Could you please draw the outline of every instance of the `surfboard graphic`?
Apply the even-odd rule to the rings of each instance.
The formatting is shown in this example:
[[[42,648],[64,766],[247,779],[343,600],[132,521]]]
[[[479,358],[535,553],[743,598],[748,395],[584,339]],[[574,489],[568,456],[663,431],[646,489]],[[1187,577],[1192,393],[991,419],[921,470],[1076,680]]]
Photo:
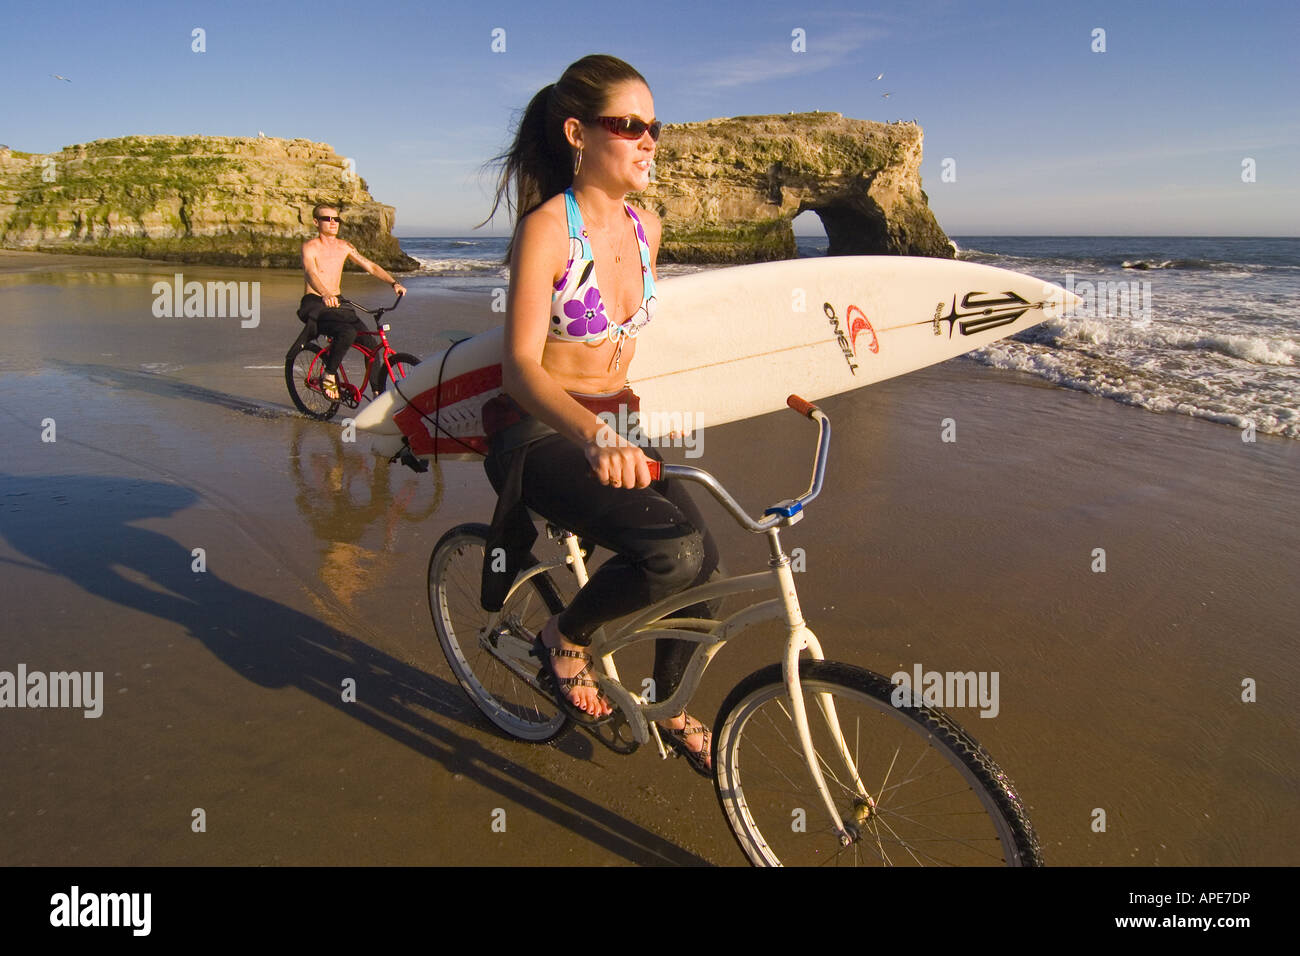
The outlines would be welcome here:
[[[651,438],[680,428],[681,423],[723,424],[780,410],[791,392],[813,401],[939,363],[1073,309],[1081,300],[1061,287],[1033,277],[975,263],[914,257],[867,256],[804,259],[733,267],[666,279],[657,283],[658,308],[653,322],[639,335],[629,382],[641,397],[643,429]],[[355,420],[358,428],[370,434],[376,451],[391,456],[406,442],[417,457],[476,459],[488,450],[480,416],[483,403],[501,392],[502,328],[495,328],[422,360],[405,380],[369,404]]]

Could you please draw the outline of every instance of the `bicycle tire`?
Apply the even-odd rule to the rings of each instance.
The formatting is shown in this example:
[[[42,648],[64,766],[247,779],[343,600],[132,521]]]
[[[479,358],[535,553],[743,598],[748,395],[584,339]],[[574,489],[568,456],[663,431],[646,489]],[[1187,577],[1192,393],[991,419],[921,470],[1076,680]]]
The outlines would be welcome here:
[[[324,349],[316,343],[308,341],[286,356],[285,367],[286,383],[293,403],[303,414],[318,420],[327,421],[333,418],[341,402],[328,399],[321,391],[308,386],[308,380],[319,379],[324,367]]]
[[[487,650],[483,642],[518,636],[523,632],[510,630],[518,625],[535,635],[550,616],[563,608],[564,600],[550,572],[534,576],[513,594],[499,613],[486,612],[479,603],[483,556],[489,529],[485,524],[472,523],[456,526],[443,535],[431,554],[428,575],[430,610],[441,647],[452,670],[465,693],[493,724],[515,738],[536,743],[547,742],[567,730],[569,719],[557,705],[534,690]]]
[[[722,810],[742,851],[754,865],[1043,865],[1037,840],[1014,785],[986,751],[945,713],[930,707],[893,704],[894,686],[883,676],[849,664],[800,660],[800,681],[816,754],[837,810],[856,839],[842,847],[800,749],[779,664],[766,667],[742,681],[724,701],[714,726],[715,789]],[[834,743],[814,693],[831,693],[841,730],[874,806],[861,798]]]
[[[421,360],[410,353],[396,352],[389,359],[389,363],[398,382],[407,376],[409,367],[419,366]],[[387,371],[384,366],[381,359],[376,360],[372,391],[376,397],[385,391],[389,380]]]

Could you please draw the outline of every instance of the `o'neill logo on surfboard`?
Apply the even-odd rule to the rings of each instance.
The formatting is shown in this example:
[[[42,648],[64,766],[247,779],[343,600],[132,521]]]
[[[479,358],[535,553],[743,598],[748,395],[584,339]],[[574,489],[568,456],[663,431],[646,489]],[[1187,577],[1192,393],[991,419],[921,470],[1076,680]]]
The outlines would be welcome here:
[[[858,366],[854,361],[857,356],[857,339],[865,331],[869,336],[864,341],[870,353],[879,354],[879,341],[874,329],[862,310],[855,305],[849,305],[846,310],[843,329],[832,304],[827,301],[823,307],[846,362],[851,371],[855,376]]]
[[[958,327],[963,336],[975,334],[1009,324],[1014,322],[1031,309],[1043,307],[1044,303],[1032,303],[1012,291],[995,294],[981,292],[968,292],[961,299],[961,309],[972,311],[957,312],[957,297],[954,296],[949,314],[943,316],[944,303],[937,304],[933,319],[934,336],[942,335],[941,322],[949,322],[948,337],[952,338],[954,327]]]

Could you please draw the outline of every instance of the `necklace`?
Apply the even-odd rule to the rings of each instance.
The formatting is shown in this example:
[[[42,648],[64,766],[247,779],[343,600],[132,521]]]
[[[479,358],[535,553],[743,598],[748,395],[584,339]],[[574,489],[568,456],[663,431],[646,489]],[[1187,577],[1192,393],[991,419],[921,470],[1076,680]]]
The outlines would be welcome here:
[[[614,248],[613,243],[608,237],[608,230],[602,227],[598,229],[592,228],[592,233],[599,233],[609,249],[613,254],[614,263],[621,263],[622,252],[626,241],[627,232],[626,228],[620,230],[620,234],[617,249]],[[593,221],[582,209],[580,200],[578,204],[580,213],[582,213],[584,222],[596,226]],[[578,199],[575,193],[575,202]],[[620,218],[626,218],[626,214]]]

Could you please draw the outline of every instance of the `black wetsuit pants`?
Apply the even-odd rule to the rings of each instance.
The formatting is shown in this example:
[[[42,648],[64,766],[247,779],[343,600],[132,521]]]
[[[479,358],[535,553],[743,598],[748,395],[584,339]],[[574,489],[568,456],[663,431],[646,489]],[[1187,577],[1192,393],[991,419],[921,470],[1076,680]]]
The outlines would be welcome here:
[[[485,470],[496,491],[501,492],[511,454],[526,453],[522,484],[523,502],[532,510],[582,538],[615,554],[596,570],[559,619],[560,632],[573,643],[586,645],[599,625],[707,580],[719,564],[718,549],[699,511],[680,481],[658,481],[643,489],[616,488],[601,484],[592,471],[581,448],[559,435],[549,436],[513,452],[485,459]],[[696,642],[664,639],[656,641],[654,673],[657,699],[665,699],[676,689]],[[696,604],[675,613],[685,617],[713,617],[711,608]],[[660,459],[655,449],[646,448],[647,457]]]
[[[298,311],[299,318],[303,321],[315,320],[318,332],[333,337],[333,343],[325,363],[325,372],[333,375],[360,333],[373,332],[356,313],[350,304],[341,302],[339,306],[332,309],[326,306],[322,297],[314,294],[303,295]],[[377,343],[378,337],[374,335],[363,336],[362,342],[370,348]]]

